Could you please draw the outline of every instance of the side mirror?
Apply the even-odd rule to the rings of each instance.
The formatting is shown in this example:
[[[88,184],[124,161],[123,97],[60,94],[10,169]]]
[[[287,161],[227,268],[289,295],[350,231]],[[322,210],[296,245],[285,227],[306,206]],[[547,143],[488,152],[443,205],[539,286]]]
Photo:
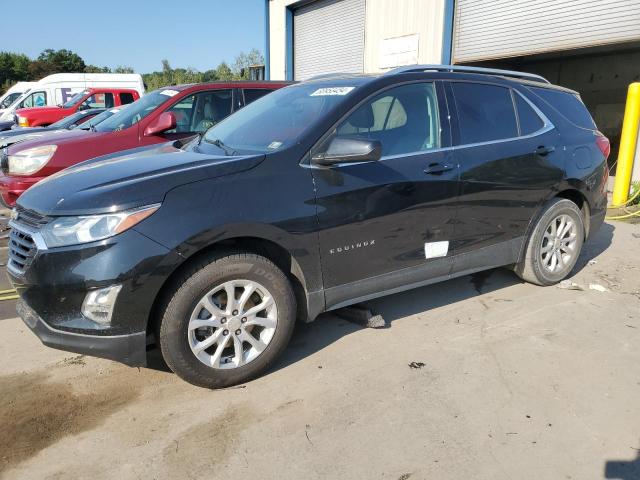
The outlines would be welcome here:
[[[313,156],[312,162],[319,165],[328,166],[340,163],[352,163],[374,161],[378,161],[381,157],[382,149],[382,145],[380,141],[354,137],[336,137],[331,140],[327,151]]]
[[[153,121],[147,126],[144,132],[144,136],[151,136],[159,134],[177,127],[177,121],[174,113],[170,112],[163,112]]]

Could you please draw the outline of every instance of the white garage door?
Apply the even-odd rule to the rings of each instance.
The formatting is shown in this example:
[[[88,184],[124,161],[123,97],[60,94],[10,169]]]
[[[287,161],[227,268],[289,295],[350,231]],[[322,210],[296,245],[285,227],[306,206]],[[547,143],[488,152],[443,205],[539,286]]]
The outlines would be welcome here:
[[[296,9],[293,14],[293,46],[294,80],[304,80],[316,75],[339,72],[350,73],[362,73],[364,68],[364,37],[365,15],[365,0],[320,0]]]
[[[454,43],[453,59],[455,63],[526,55],[636,40],[640,40],[640,0],[456,0]]]

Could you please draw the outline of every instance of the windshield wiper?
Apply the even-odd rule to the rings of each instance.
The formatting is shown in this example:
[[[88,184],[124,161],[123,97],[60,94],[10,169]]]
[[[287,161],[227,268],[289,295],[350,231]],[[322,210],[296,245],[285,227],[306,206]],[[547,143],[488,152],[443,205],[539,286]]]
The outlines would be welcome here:
[[[227,156],[232,156],[237,154],[236,150],[224,144],[220,139],[216,139],[212,141],[205,138],[206,142],[214,145],[223,150]]]

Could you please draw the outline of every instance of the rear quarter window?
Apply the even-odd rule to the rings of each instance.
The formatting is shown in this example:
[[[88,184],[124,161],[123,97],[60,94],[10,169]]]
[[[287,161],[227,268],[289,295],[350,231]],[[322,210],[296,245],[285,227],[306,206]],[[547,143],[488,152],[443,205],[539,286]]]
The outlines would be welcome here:
[[[577,95],[567,92],[543,88],[530,87],[530,90],[540,97],[569,121],[578,127],[593,130],[597,128],[589,112],[584,104]]]
[[[135,99],[132,93],[126,92],[121,92],[120,95],[121,105],[126,105],[134,102],[136,100]]]

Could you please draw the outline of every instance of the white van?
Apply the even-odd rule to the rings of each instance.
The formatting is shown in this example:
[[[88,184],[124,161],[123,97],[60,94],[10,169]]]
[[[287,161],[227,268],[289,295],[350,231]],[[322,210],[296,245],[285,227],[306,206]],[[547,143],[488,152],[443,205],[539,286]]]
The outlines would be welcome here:
[[[9,88],[0,98],[0,116],[4,111],[8,107],[23,94],[29,90],[33,85],[36,85],[36,82],[19,82]]]
[[[25,92],[0,114],[0,121],[12,120],[17,109],[24,108],[63,105],[75,94],[89,88],[119,88],[136,90],[142,96],[145,90],[141,75],[137,74],[86,73],[52,74],[33,84],[29,91]]]

